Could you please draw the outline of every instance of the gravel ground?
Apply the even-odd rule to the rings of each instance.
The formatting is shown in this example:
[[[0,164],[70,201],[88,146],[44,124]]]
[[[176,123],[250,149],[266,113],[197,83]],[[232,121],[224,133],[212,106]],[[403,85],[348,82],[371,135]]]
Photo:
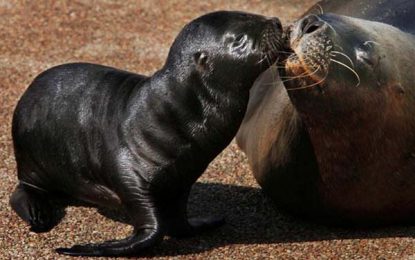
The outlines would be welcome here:
[[[163,1],[112,1],[108,0],[46,1],[28,1],[0,0],[0,184],[0,259],[65,259],[53,252],[53,248],[78,243],[125,237],[131,230],[129,226],[106,219],[93,209],[79,208],[69,208],[63,222],[49,233],[40,235],[29,232],[27,227],[9,208],[8,199],[17,181],[10,134],[10,123],[13,109],[18,99],[35,75],[51,66],[72,61],[86,61],[104,64],[149,75],[162,66],[171,43],[183,25],[201,14],[215,10],[224,9],[242,10],[280,17],[283,22],[293,20],[316,1],[298,0],[271,0],[202,1],[189,3],[183,0]],[[325,227],[302,221],[283,214],[273,207],[257,186],[243,155],[233,143],[212,163],[207,171],[195,185],[190,200],[189,215],[214,214],[224,215],[228,221],[225,226],[212,232],[185,240],[167,239],[150,251],[146,257],[157,259],[270,259],[415,259],[415,250],[413,244],[414,227],[392,227],[373,230],[349,230]]]

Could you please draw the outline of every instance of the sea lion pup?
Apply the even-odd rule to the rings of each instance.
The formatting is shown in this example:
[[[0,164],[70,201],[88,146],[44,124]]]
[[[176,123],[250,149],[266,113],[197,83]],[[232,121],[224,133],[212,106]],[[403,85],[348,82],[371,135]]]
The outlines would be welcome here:
[[[281,65],[279,72],[282,80],[277,79],[266,94],[262,94],[260,86],[253,86],[252,103],[259,94],[268,97],[249,110],[239,133],[239,142],[247,154],[257,180],[277,205],[302,217],[307,216],[324,223],[347,225],[374,225],[413,222],[415,213],[415,90],[414,86],[415,26],[413,16],[415,12],[415,2],[402,0],[390,1],[352,0],[348,1],[323,1],[319,7],[299,20],[286,32],[288,49],[292,53]]]
[[[185,26],[173,43],[164,67],[149,77],[94,64],[66,64],[45,71],[36,78],[19,101],[14,114],[12,129],[19,183],[10,200],[11,206],[21,218],[29,224],[33,232],[46,232],[53,228],[63,218],[65,207],[69,205],[81,205],[122,208],[130,215],[134,229],[133,234],[125,239],[95,244],[76,245],[71,248],[58,248],[59,253],[78,256],[110,256],[135,255],[162,239],[164,235],[177,236],[188,236],[222,224],[222,218],[209,218],[187,219],[186,206],[190,188],[212,160],[228,145],[236,133],[246,110],[250,88],[257,77],[275,61],[277,45],[281,35],[281,26],[278,19],[245,13],[221,11],[204,15]]]

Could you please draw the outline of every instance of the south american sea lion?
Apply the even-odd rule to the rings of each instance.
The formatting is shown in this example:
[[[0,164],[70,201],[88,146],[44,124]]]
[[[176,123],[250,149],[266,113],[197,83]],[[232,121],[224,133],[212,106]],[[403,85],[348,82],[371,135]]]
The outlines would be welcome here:
[[[99,65],[81,63],[58,66],[41,73],[29,87],[20,100],[14,113],[12,129],[19,183],[10,200],[11,205],[18,215],[31,226],[31,230],[37,232],[47,232],[60,222],[68,205],[121,208],[127,212],[134,227],[134,233],[125,239],[109,241],[99,244],[88,244],[56,249],[61,254],[91,256],[108,256],[135,255],[162,239],[164,235],[177,236],[187,236],[223,224],[222,218],[203,218],[187,219],[186,206],[190,188],[207,166],[232,140],[243,118],[247,106],[250,88],[257,77],[275,61],[278,42],[281,37],[281,26],[277,18],[268,19],[262,16],[238,12],[222,12],[208,13],[186,25],[175,40],[171,48],[165,66],[150,77]]]
[[[280,53],[286,54],[278,69],[268,70],[252,89],[249,108],[238,135],[238,142],[247,155],[255,176],[259,183],[278,206],[301,216],[313,218],[323,223],[367,225],[412,222],[415,214],[415,62],[415,23],[413,17],[415,13],[415,1],[352,0],[348,1],[322,1],[286,30],[286,46]]]

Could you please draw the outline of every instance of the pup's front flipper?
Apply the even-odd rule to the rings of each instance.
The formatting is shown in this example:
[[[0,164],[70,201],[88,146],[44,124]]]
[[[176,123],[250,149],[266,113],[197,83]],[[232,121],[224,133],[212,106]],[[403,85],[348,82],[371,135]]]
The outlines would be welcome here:
[[[76,256],[126,256],[137,255],[141,253],[145,249],[150,247],[163,238],[161,232],[155,229],[140,229],[142,230],[135,231],[133,235],[121,240],[117,240],[109,241],[99,244],[92,244],[76,245],[70,248],[60,248],[56,249],[56,252],[67,255]]]
[[[114,240],[96,244],[90,244],[76,245],[70,248],[59,248],[55,250],[61,254],[76,256],[135,256],[139,255],[146,249],[161,241],[165,233],[163,230],[157,208],[154,203],[154,198],[148,190],[148,186],[133,175],[129,175],[128,182],[121,178],[118,180],[123,183],[120,184],[123,188],[119,195],[123,206],[129,216],[134,227],[134,231],[132,235],[122,240]],[[119,173],[117,176],[126,176]]]

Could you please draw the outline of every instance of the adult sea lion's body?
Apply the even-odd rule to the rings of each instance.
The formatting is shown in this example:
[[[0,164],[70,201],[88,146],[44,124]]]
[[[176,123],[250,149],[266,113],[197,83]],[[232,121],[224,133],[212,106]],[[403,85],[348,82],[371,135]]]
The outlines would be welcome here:
[[[415,40],[413,34],[415,30],[415,1],[395,1],[353,0],[349,1],[322,1],[308,12],[288,30],[288,49],[293,53],[282,65],[286,68],[267,72],[257,82],[251,91],[251,98],[246,115],[237,137],[238,143],[246,153],[256,178],[265,191],[279,206],[299,215],[314,218],[326,223],[367,225],[413,221],[415,213],[415,91],[413,84],[415,77]]]
[[[162,69],[149,77],[94,64],[67,64],[50,69],[38,76],[23,95],[16,108],[13,120],[13,136],[18,172],[19,183],[10,200],[12,207],[22,219],[29,223],[34,232],[45,232],[54,227],[64,215],[64,208],[69,205],[81,205],[122,208],[129,214],[134,230],[130,237],[98,244],[75,245],[71,248],[60,248],[57,252],[73,255],[127,255],[136,254],[158,241],[166,234],[173,236],[185,236],[220,225],[223,221],[219,218],[186,219],[186,206],[189,190],[213,158],[229,144],[240,125],[248,102],[249,90],[255,80],[270,64],[275,57],[271,43],[281,37],[281,26],[278,20],[239,12],[216,12],[198,18],[184,28],[171,47],[167,61]]]

